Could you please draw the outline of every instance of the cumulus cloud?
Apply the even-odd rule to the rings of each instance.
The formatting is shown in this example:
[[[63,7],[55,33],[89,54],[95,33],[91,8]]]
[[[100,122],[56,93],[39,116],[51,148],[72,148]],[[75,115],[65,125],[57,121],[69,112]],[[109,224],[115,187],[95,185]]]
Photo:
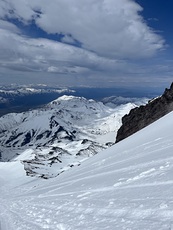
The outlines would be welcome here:
[[[16,18],[25,23],[32,23],[34,20],[38,27],[39,27],[48,33],[56,34],[57,33],[61,33],[65,35],[65,39],[75,39],[81,42],[83,48],[95,52],[99,55],[112,58],[138,58],[151,56],[158,50],[162,49],[164,43],[163,39],[152,31],[145,23],[139,13],[142,9],[138,4],[130,0],[89,0],[85,1],[77,0],[56,0],[52,1],[46,0],[5,0],[7,4],[4,7],[6,13],[2,12],[2,17],[5,13],[10,18]],[[4,4],[4,0],[3,2],[0,4]]]
[[[124,76],[145,71],[135,64],[132,64],[134,60],[149,58],[165,47],[165,43],[164,39],[147,26],[140,13],[143,9],[135,1],[129,0],[58,0],[52,1],[48,0],[4,0],[0,2],[0,45],[1,49],[0,56],[0,67],[4,69],[26,72],[44,73],[62,75],[60,74],[87,76],[89,80],[93,78],[102,80],[104,75],[111,82],[115,76],[118,82]],[[48,35],[53,34],[60,34],[62,38],[58,41],[52,40],[39,36],[35,39],[29,34],[26,36],[23,30],[25,26],[32,28],[33,24],[43,31]],[[18,27],[21,22],[23,27]]]
[[[118,65],[118,61],[112,60],[106,59],[108,58],[101,57],[94,53],[83,49],[58,42],[40,38],[31,38],[12,32],[11,28],[15,29],[15,32],[19,32],[15,26],[13,28],[13,24],[7,22],[8,26],[4,29],[1,26],[1,20],[0,22],[0,34],[1,32],[0,41],[1,46],[0,61],[0,65],[4,67],[16,70],[27,71],[45,71],[51,73],[82,73],[87,72],[91,69],[99,70],[104,69],[112,68]],[[10,31],[6,29],[10,27]]]
[[[19,34],[20,32],[21,31],[17,28],[18,27],[13,24],[9,22],[4,20],[0,20],[0,29],[5,31],[9,31],[10,33],[14,33]]]

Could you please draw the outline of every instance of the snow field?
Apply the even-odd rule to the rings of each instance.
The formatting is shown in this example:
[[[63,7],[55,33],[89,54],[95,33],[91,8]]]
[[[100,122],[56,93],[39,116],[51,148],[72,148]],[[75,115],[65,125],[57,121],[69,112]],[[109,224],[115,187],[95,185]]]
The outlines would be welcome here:
[[[0,163],[1,172],[0,179],[1,185],[0,190],[0,217],[2,230],[21,230],[26,229],[39,230],[43,229],[58,230],[98,230],[103,229],[114,230],[118,230],[122,229],[127,230],[173,230],[173,224],[173,138],[172,134],[173,120],[173,113],[170,113],[156,122],[135,134],[104,151],[83,162],[80,166],[74,167],[55,178],[47,180],[27,177],[22,172],[22,167],[20,162]]]

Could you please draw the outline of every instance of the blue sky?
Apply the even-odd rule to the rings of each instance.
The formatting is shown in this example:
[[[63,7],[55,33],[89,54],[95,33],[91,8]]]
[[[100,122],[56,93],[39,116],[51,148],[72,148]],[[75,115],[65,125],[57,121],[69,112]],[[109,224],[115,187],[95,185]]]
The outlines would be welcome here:
[[[173,50],[172,43],[173,45],[173,37],[172,28],[173,16],[172,12],[173,8],[173,1],[169,0],[166,1],[162,0],[154,0],[150,1],[144,0],[137,0],[136,2],[140,4],[144,9],[142,12],[142,15],[147,22],[149,26],[162,36],[163,36],[169,46],[169,48],[168,50],[167,48],[165,53],[170,56]]]
[[[116,87],[127,87],[138,88],[143,87],[160,88],[168,87],[172,81],[173,63],[172,55],[173,47],[173,36],[171,28],[173,19],[172,13],[173,5],[170,0],[135,0],[51,0],[5,0],[0,2],[0,76],[1,84],[20,83],[18,84],[41,83],[45,83],[51,85],[63,86]]]

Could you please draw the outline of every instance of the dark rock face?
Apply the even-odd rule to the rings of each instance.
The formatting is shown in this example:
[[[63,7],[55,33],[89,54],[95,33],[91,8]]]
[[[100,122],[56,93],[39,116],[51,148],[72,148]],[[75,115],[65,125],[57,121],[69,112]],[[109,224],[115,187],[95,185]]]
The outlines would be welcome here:
[[[122,140],[136,132],[152,123],[165,115],[170,112],[173,111],[173,84],[172,82],[170,89],[165,89],[165,91],[162,96],[155,99],[151,100],[144,106],[142,106],[132,109],[129,114],[124,116],[122,119],[122,125],[119,130],[118,130],[116,139],[116,143]]]

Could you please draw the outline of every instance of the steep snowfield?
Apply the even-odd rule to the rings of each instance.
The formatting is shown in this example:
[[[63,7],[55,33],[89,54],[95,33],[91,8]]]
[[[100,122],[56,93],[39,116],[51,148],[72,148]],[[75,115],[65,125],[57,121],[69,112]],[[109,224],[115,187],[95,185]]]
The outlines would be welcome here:
[[[172,133],[173,125],[173,113],[171,113],[156,122],[121,142],[85,161],[80,166],[76,166],[55,178],[47,180],[26,177],[19,159],[15,162],[0,163],[0,218],[2,230],[40,230],[44,229],[59,230],[98,230],[102,229],[115,230],[119,230],[123,229],[128,230],[173,230],[173,137]]]

